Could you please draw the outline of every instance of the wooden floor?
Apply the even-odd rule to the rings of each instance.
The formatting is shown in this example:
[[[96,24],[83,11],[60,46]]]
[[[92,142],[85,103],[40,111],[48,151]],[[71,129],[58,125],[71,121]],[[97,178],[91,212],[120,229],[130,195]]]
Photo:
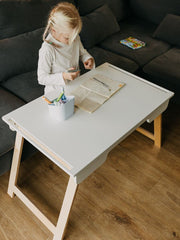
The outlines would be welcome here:
[[[152,141],[143,136],[139,133],[135,132],[110,152],[106,163],[84,181],[79,187],[70,217],[65,238],[67,240],[180,240],[180,111],[177,106],[172,105],[163,115],[163,147],[159,150],[153,146]],[[46,158],[42,154],[38,153],[31,159],[22,163],[20,170],[19,186],[23,189],[23,191],[46,215],[55,225],[57,219],[66,186],[68,180],[68,176]],[[8,173],[0,177],[0,240],[52,240],[52,235],[27,208],[23,204],[16,196],[13,200],[6,194],[9,174]]]

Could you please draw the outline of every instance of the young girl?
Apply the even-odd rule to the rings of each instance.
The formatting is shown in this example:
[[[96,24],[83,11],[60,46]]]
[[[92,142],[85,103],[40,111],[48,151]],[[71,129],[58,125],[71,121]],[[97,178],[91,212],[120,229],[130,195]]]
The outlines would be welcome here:
[[[82,44],[79,36],[82,26],[81,19],[77,10],[73,4],[66,2],[61,2],[51,10],[48,20],[48,23],[43,36],[44,41],[39,52],[38,71],[38,81],[40,85],[45,85],[45,94],[51,91],[60,89],[68,83],[68,80],[72,81],[79,75],[80,71],[78,71],[79,67],[79,58],[84,64],[85,69],[92,69],[95,65],[92,57],[84,48]]]

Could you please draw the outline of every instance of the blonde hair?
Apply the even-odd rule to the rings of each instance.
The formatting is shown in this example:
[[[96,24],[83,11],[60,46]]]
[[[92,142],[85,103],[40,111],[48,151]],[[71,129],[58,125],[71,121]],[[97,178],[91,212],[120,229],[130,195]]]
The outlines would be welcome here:
[[[66,2],[62,2],[58,4],[51,10],[51,11],[49,15],[48,22],[45,30],[43,36],[43,40],[57,47],[57,45],[52,42],[50,42],[46,40],[47,34],[51,31],[52,27],[57,30],[60,31],[66,31],[66,29],[72,29],[72,33],[69,40],[70,45],[76,37],[80,32],[82,28],[82,22],[79,14],[78,11],[74,5],[70,3]]]

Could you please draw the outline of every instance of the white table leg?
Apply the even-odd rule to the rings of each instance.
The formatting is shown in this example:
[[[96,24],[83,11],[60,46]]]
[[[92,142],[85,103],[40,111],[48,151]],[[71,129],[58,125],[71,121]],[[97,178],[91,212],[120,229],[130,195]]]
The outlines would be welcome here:
[[[56,227],[53,240],[62,240],[64,236],[66,227],[68,220],[71,208],[72,208],[73,203],[75,196],[75,195],[77,191],[78,184],[74,181],[74,178],[70,176],[70,177],[66,191],[65,195],[61,209],[60,213]]]
[[[14,186],[16,186],[17,182],[18,175],[22,152],[23,147],[24,139],[21,134],[17,132],[16,134],[16,138],[15,143],[13,156],[11,169],[9,183],[8,187],[8,191],[7,191],[10,197],[13,198],[14,196]]]

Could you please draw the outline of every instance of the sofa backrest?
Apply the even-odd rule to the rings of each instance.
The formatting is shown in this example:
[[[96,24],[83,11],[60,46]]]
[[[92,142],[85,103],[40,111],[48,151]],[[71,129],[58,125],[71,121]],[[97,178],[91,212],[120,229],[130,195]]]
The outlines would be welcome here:
[[[96,9],[105,4],[107,4],[112,11],[117,20],[118,21],[119,21],[125,18],[128,14],[129,13],[128,2],[127,0],[75,0],[75,2],[81,16],[84,16],[92,12]]]
[[[50,11],[54,5],[65,0],[28,0],[22,1],[4,0],[0,0],[0,82],[4,81],[13,76],[37,69],[38,53],[42,43],[42,37],[47,18]],[[75,4],[73,0],[68,0],[68,2]]]
[[[48,0],[44,1],[40,0],[16,1],[12,0],[1,0],[0,3],[0,39],[11,37],[16,35],[34,30],[38,28],[44,27],[46,24],[47,18],[50,11],[53,6],[64,0]],[[68,2],[70,2],[74,3],[74,0],[68,0]]]
[[[171,14],[180,15],[180,0],[130,0],[130,6],[134,15],[140,18],[156,24],[159,24],[166,15],[167,14]]]

